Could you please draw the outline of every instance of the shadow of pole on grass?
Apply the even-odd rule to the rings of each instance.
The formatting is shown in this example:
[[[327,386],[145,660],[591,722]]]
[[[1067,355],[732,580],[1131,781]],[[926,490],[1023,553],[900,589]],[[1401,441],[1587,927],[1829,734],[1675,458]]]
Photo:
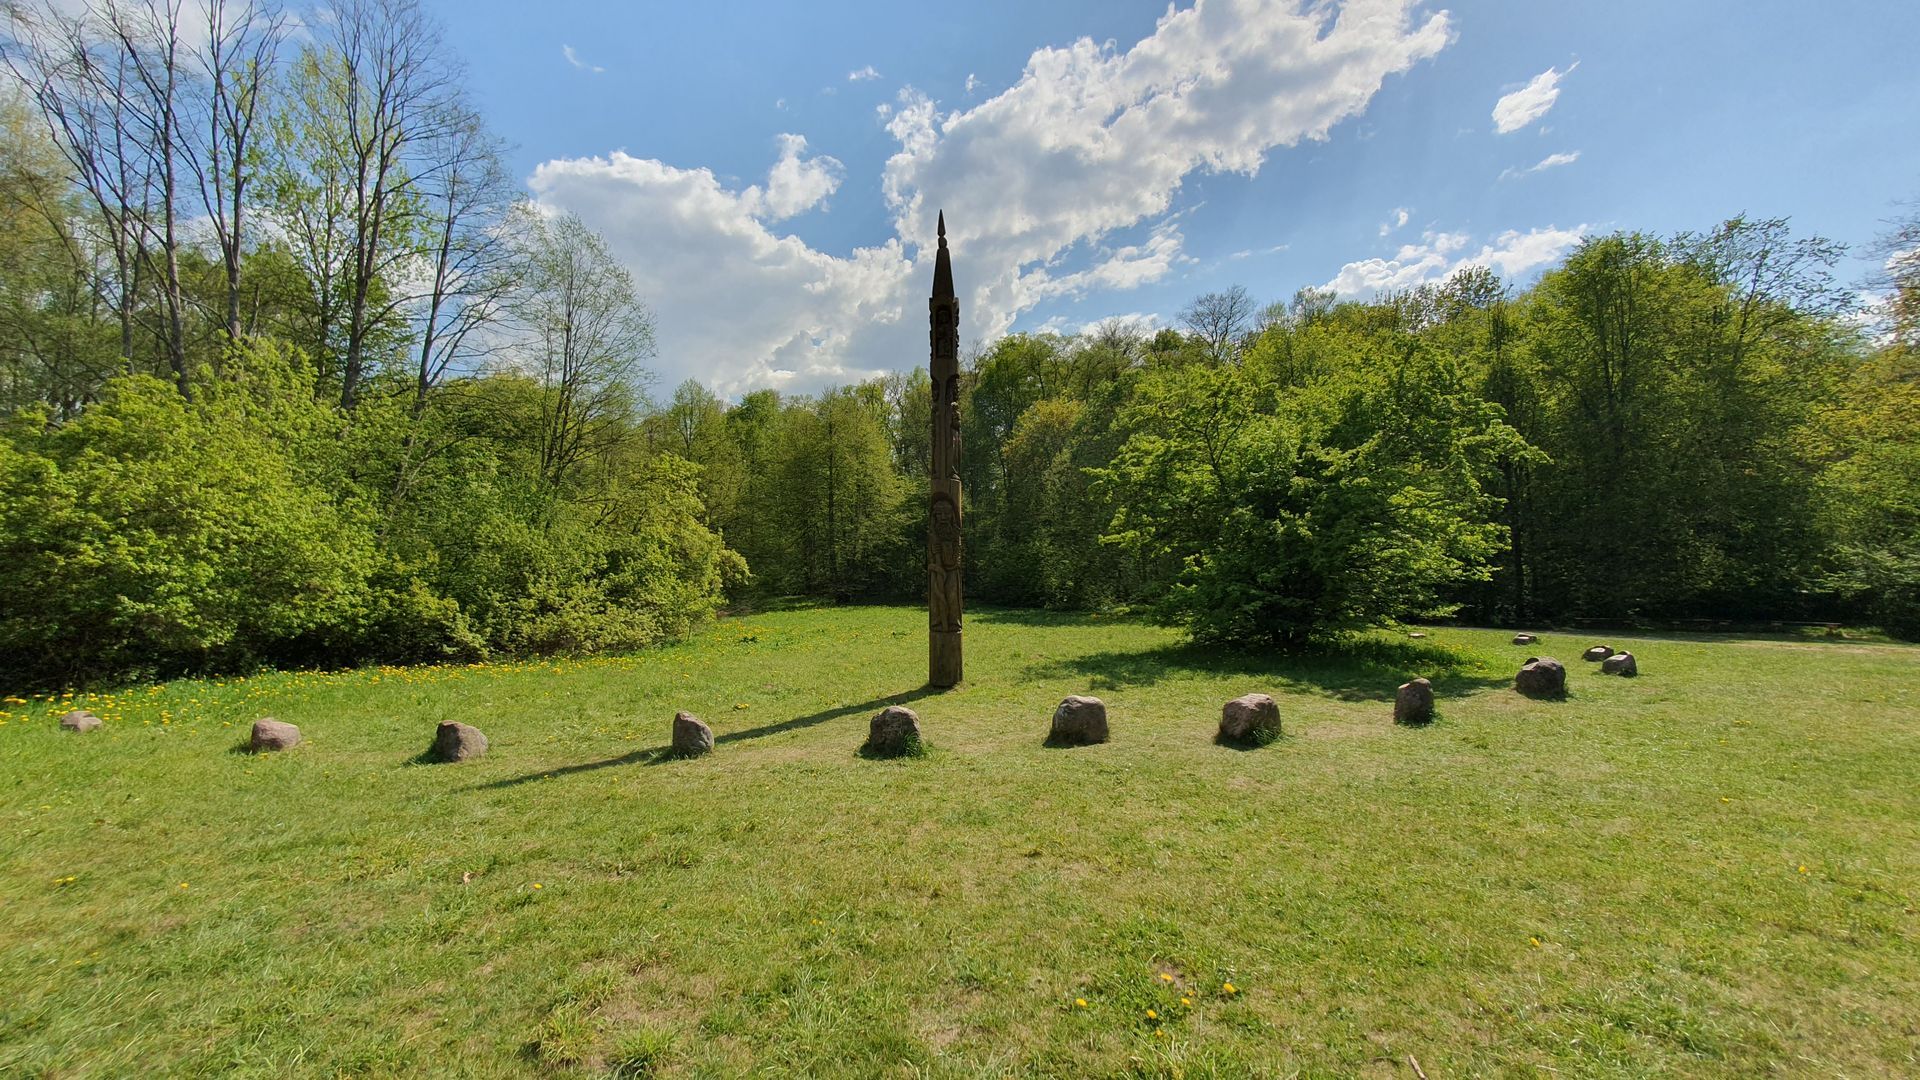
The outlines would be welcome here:
[[[810,727],[837,719],[915,701],[939,692],[929,685],[915,690],[889,695],[858,704],[841,706],[779,722],[717,735],[714,740],[716,746],[759,738]],[[657,746],[629,752],[615,757],[552,768],[482,784],[467,790],[487,790],[507,788],[573,774],[635,764],[658,765],[680,760],[669,747]]]

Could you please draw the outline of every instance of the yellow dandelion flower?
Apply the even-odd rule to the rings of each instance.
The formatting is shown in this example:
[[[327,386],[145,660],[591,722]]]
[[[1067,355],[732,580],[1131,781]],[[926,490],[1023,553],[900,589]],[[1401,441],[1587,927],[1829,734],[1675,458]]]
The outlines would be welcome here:
[[[1541,946],[1540,940],[1536,937],[1530,937],[1530,942],[1532,946],[1537,948]]]
[[[1811,873],[1806,865],[1802,864],[1798,868],[1798,872],[1803,875]]]
[[[179,883],[178,888],[182,890],[186,890],[189,888],[189,884],[183,881]]]
[[[1077,1008],[1086,1008],[1089,1006],[1085,998],[1076,998],[1074,1003]]]
[[[1182,997],[1179,1002],[1184,1006],[1191,1006],[1192,1000],[1187,997]]]
[[[535,890],[543,889],[544,886],[540,883],[532,883],[532,888]]]
[[[1158,1020],[1158,1015],[1156,1011],[1152,1009],[1148,1009],[1145,1014],[1148,1019],[1153,1020]]]
[[[1161,972],[1159,978],[1164,982],[1170,983],[1174,981],[1174,977],[1169,973]]]
[[[1223,991],[1229,995],[1238,993],[1238,990],[1232,982],[1227,982],[1223,984]]]

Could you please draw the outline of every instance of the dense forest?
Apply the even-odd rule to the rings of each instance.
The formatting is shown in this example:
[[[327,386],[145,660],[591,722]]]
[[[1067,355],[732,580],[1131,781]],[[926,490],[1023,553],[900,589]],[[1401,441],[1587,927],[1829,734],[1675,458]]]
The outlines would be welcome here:
[[[175,5],[119,3],[73,18],[40,4],[8,7],[0,132],[0,684],[24,687],[275,664],[395,662],[632,648],[678,635],[723,608],[797,595],[844,601],[922,596],[930,398],[924,370],[799,397],[764,390],[725,402],[698,384],[651,387],[652,315],[603,241],[578,221],[527,203],[430,18],[409,0],[345,0],[290,35],[289,14],[267,0],[213,0],[190,29]],[[1311,288],[1263,308],[1241,288],[1198,297],[1169,328],[1147,335],[1110,322],[1076,335],[1015,335],[973,347],[962,382],[970,596],[1007,605],[1145,607],[1207,639],[1255,647],[1302,648],[1369,624],[1450,614],[1490,623],[1847,620],[1920,636],[1920,213],[1906,215],[1873,243],[1884,281],[1839,281],[1843,245],[1742,216],[1695,234],[1594,236],[1527,289],[1476,268],[1410,291],[1352,303]]]

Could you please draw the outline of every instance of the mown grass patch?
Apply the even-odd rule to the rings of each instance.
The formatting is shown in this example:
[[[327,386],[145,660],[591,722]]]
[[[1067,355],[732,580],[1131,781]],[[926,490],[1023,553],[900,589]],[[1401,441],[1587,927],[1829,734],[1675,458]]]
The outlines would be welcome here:
[[[1289,659],[1215,653],[1134,621],[985,611],[968,622],[968,683],[946,694],[924,691],[925,615],[907,607],[794,610],[724,621],[687,644],[623,658],[187,681],[84,699],[7,703],[0,732],[0,1074],[473,1075],[1091,1075],[1406,1074],[1409,1053],[1433,1076],[1560,1070],[1579,1075],[1913,1074],[1920,1071],[1920,783],[1920,650],[1898,646],[1604,636],[1640,658],[1639,679],[1602,678],[1567,634],[1517,649],[1500,632],[1434,628],[1422,642],[1381,634],[1344,653]],[[1253,690],[1278,698],[1286,737],[1245,753],[1213,744],[1222,702]],[[912,706],[934,753],[892,764],[856,757],[871,715],[889,703]],[[1043,749],[1053,705],[1075,691],[1105,699],[1114,737],[1098,747]],[[414,763],[442,719],[472,722],[492,740],[486,757],[454,766]],[[1554,654],[1570,667],[1566,701],[1530,702],[1506,688],[1520,660]],[[1417,674],[1433,679],[1441,719],[1422,729],[1392,723],[1393,688]],[[299,724],[306,741],[281,755],[227,754],[262,714]],[[676,708],[715,727],[716,752],[686,761],[662,755]],[[108,721],[98,733],[60,733],[57,715],[81,704]]]

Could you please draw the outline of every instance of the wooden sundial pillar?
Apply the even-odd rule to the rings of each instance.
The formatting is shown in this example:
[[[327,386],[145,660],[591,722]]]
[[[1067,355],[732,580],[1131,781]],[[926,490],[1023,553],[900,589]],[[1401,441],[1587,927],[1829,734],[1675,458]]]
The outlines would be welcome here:
[[[936,688],[950,688],[962,680],[963,551],[962,528],[960,389],[957,354],[959,305],[955,294],[942,212],[938,225],[938,247],[930,306],[932,429],[928,549],[930,634],[929,647],[929,684]]]

